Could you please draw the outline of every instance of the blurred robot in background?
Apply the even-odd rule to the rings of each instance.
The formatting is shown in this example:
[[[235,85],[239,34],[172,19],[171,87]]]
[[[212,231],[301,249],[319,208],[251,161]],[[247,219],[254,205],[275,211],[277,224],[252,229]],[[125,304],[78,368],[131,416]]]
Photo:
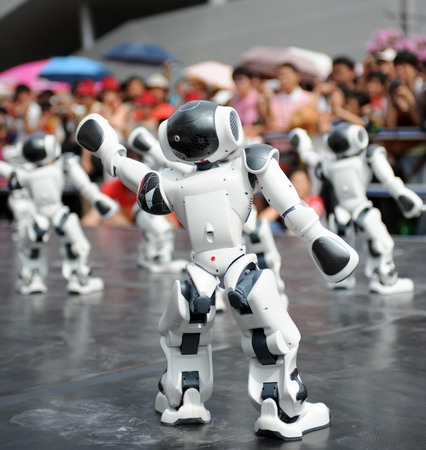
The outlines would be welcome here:
[[[211,421],[211,416],[204,403],[210,398],[213,387],[212,352],[212,328],[216,310],[215,296],[218,285],[224,289],[236,322],[242,333],[242,349],[249,358],[249,397],[260,413],[254,427],[256,434],[288,440],[301,440],[304,433],[327,427],[330,422],[329,410],[324,404],[306,402],[307,392],[300,378],[296,364],[300,334],[280,296],[274,274],[270,269],[258,269],[256,254],[246,254],[242,239],[242,228],[252,208],[255,180],[259,182],[261,191],[269,203],[280,212],[290,230],[305,243],[316,265],[328,281],[337,282],[352,274],[358,261],[357,253],[338,236],[322,227],[315,212],[302,204],[296,191],[278,165],[278,150],[263,144],[248,145],[236,158],[222,164],[233,152],[240,151],[244,141],[241,123],[235,109],[206,101],[192,101],[183,105],[159,126],[160,147],[168,160],[191,165],[194,170],[187,174],[176,168],[167,168],[157,172],[144,164],[126,157],[126,152],[113,129],[104,118],[96,114],[89,115],[79,125],[76,135],[79,143],[101,159],[107,171],[118,178],[137,194],[139,207],[153,215],[164,215],[173,211],[188,233],[192,247],[192,261],[185,266],[189,279],[175,282],[170,302],[159,323],[162,347],[167,359],[167,369],[161,377],[155,407],[161,415],[161,422],[168,425]]]
[[[365,272],[370,281],[369,290],[379,294],[391,294],[414,291],[414,285],[411,279],[398,277],[393,258],[394,242],[382,220],[380,211],[367,199],[367,189],[374,175],[396,201],[404,217],[411,218],[419,216],[424,209],[423,202],[419,196],[405,186],[401,179],[396,177],[387,159],[386,149],[376,144],[370,144],[366,130],[361,126],[343,123],[336,126],[326,137],[326,143],[334,157],[330,159],[322,158],[314,151],[311,140],[305,130],[298,128],[289,133],[291,141],[303,161],[316,169],[316,173],[319,178],[330,182],[334,190],[337,204],[334,210],[333,218],[335,227],[343,237],[350,236],[353,229],[362,236],[367,245],[368,253]],[[352,276],[335,287],[348,288],[355,286],[355,277]]]
[[[183,272],[188,261],[174,258],[175,225],[169,219],[162,215],[153,215],[141,209],[135,203],[134,214],[134,218],[136,223],[140,229],[143,237],[138,247],[138,253],[137,262],[139,266],[148,270],[154,273],[176,273]],[[128,139],[129,148],[142,157],[145,164],[154,170],[160,170],[167,167],[180,169],[185,172],[192,171],[192,168],[187,165],[171,162],[165,158],[161,150],[158,140],[144,127],[138,127],[132,131]]]
[[[43,293],[47,291],[44,279],[47,273],[46,246],[52,226],[61,241],[61,251],[63,259],[62,272],[67,281],[67,292],[75,294],[86,294],[103,290],[103,280],[91,276],[88,261],[90,245],[81,228],[78,216],[62,203],[62,195],[66,182],[76,188],[98,211],[105,219],[117,211],[117,204],[99,191],[98,187],[92,183],[80,165],[78,157],[72,154],[61,155],[61,146],[54,136],[41,133],[36,133],[29,136],[14,149],[15,160],[22,162],[17,167],[4,162],[0,167],[1,175],[9,180],[9,186],[12,192],[23,190],[29,213],[25,216],[20,213],[23,207],[16,199],[17,193],[12,194],[13,211],[18,211],[18,256],[20,267],[16,289],[22,294]]]

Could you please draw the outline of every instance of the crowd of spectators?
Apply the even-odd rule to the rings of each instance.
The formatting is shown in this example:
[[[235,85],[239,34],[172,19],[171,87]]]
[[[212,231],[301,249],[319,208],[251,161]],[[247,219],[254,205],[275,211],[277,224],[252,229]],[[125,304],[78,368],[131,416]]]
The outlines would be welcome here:
[[[70,151],[81,155],[82,165],[92,178],[101,182],[103,173],[98,161],[76,144],[74,132],[80,120],[89,113],[96,112],[107,118],[124,142],[134,127],[143,125],[155,134],[161,121],[167,119],[177,107],[187,101],[199,99],[212,100],[233,106],[240,115],[248,139],[261,140],[276,145],[284,154],[290,149],[279,140],[268,139],[268,133],[285,133],[295,127],[305,128],[311,135],[321,135],[328,132],[334,124],[344,121],[364,126],[372,134],[383,128],[411,127],[426,128],[426,63],[419,61],[413,52],[387,49],[383,51],[368,54],[362,65],[344,55],[333,58],[331,74],[326,79],[306,80],[295,63],[285,62],[278,66],[275,79],[266,79],[242,66],[235,67],[232,76],[235,86],[234,90],[223,95],[222,91],[199,80],[182,78],[171,85],[166,71],[145,77],[135,75],[123,81],[109,75],[100,82],[82,81],[68,90],[35,92],[25,85],[16,85],[12,93],[0,88],[0,159],[3,146],[14,143],[31,133],[38,131],[54,134],[60,140],[64,152]],[[414,148],[421,157],[420,172],[426,159],[425,141],[390,141],[385,143],[398,172],[398,158]],[[297,158],[289,151],[282,168],[288,172],[298,169]],[[409,173],[404,173],[402,177],[409,181]]]

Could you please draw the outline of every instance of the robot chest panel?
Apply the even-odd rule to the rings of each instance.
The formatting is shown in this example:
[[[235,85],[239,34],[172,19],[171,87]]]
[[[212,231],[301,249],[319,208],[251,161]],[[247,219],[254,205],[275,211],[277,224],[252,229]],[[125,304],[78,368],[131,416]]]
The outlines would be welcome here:
[[[243,173],[235,167],[230,166],[225,168],[218,168],[207,171],[190,174],[173,183],[174,193],[172,203],[172,207],[180,221],[184,224],[190,234],[193,245],[200,250],[219,246],[224,247],[240,246],[242,226],[250,211],[252,203],[252,192],[248,180],[245,182]]]
[[[62,172],[58,166],[50,166],[42,167],[32,171],[29,178],[29,186],[32,197],[37,204],[44,204],[61,203],[62,194],[64,187],[64,177]]]
[[[355,157],[333,162],[330,168],[330,176],[337,196],[340,202],[355,202],[359,199],[364,199],[368,182],[369,170],[360,157]]]

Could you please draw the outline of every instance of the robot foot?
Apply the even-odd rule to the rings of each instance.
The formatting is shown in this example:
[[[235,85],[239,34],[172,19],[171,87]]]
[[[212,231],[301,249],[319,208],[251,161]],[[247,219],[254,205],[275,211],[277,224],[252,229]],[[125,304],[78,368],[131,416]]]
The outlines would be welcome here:
[[[254,429],[256,435],[272,438],[281,439],[285,441],[292,441],[301,440],[304,434],[328,427],[330,424],[330,415],[329,410],[324,403],[305,403],[302,414],[296,420],[291,423],[283,422],[278,415],[278,408],[276,402],[270,398],[263,401],[261,407],[261,414],[255,424]]]
[[[22,279],[18,279],[16,285],[16,291],[21,294],[25,295],[45,293],[47,292],[47,288],[41,276],[35,273],[27,282]]]
[[[88,277],[84,284],[77,275],[71,275],[66,288],[69,294],[80,295],[89,294],[100,291],[104,290],[104,283],[102,279],[97,277]]]
[[[148,270],[152,273],[181,273],[185,271],[185,268],[188,263],[188,261],[181,259],[173,260],[165,262],[157,262],[153,260],[147,260],[143,257],[139,257],[137,261],[138,266]]]
[[[398,278],[394,284],[390,285],[386,285],[381,283],[379,278],[375,273],[370,282],[369,288],[370,292],[371,292],[383,295],[405,293],[414,292],[414,284],[412,280],[408,278]]]
[[[161,421],[163,424],[172,426],[181,424],[202,423],[208,423],[211,419],[210,413],[201,402],[199,391],[193,388],[186,390],[183,397],[183,404],[177,410],[169,405],[166,397],[163,393],[159,392],[156,397],[155,406],[156,411],[162,414],[161,417]]]
[[[354,275],[352,275],[347,278],[337,283],[328,283],[328,285],[329,289],[334,290],[349,290],[354,288],[356,284],[356,279]]]

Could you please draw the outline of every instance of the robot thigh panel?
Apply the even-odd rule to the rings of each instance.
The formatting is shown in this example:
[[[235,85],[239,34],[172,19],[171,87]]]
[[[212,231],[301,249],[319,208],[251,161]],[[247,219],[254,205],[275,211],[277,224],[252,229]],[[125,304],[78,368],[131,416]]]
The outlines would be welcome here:
[[[328,407],[321,403],[313,404],[306,402],[307,392],[299,376],[296,364],[297,351],[300,338],[300,333],[288,313],[280,297],[273,272],[269,269],[259,270],[256,265],[257,261],[255,255],[245,255],[233,263],[226,274],[224,282],[236,321],[242,333],[242,349],[249,358],[249,397],[254,406],[260,410],[260,416],[255,424],[255,432],[260,435],[277,437],[286,440],[300,440],[304,433],[329,426],[330,420]]]
[[[155,406],[156,411],[161,413],[161,422],[170,425],[199,422],[206,423],[210,421],[210,414],[203,404],[211,397],[213,382],[212,359],[211,343],[212,337],[212,327],[215,315],[215,289],[218,282],[216,278],[194,264],[189,264],[189,272],[191,277],[190,281],[175,281],[170,302],[167,309],[160,319],[159,328],[161,336],[161,345],[167,359],[167,368],[159,382],[160,391],[157,395]]]

